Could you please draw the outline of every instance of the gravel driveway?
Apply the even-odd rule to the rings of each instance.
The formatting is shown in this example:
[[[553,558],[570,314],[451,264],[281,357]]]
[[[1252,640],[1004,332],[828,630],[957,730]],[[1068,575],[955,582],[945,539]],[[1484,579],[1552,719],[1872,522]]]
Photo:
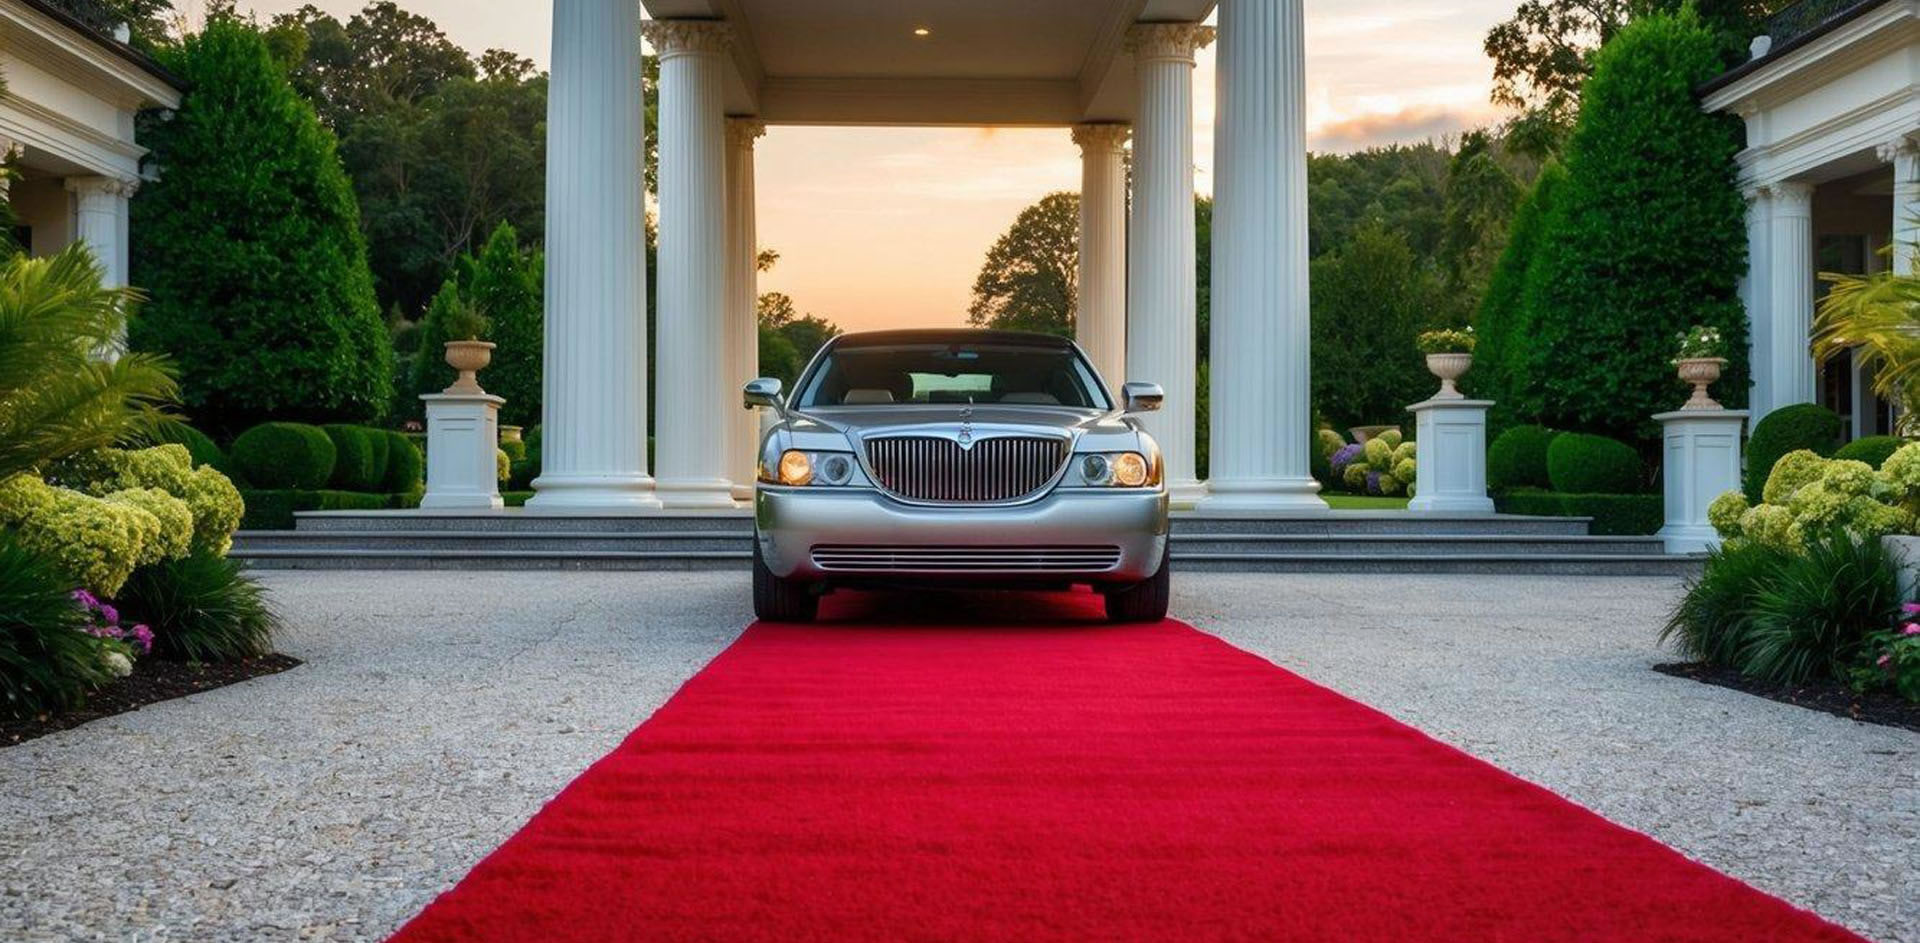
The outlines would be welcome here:
[[[736,635],[748,619],[743,578],[736,574],[268,573],[265,578],[292,624],[280,647],[308,663],[292,672],[157,706],[0,751],[0,940],[213,940],[380,939],[463,874],[578,772],[613,746]],[[1187,575],[1176,579],[1176,611],[1207,630],[1349,694],[1740,877],[1887,942],[1920,943],[1920,735],[1864,725],[1646,671],[1661,658],[1650,638],[1678,588],[1671,580]]]

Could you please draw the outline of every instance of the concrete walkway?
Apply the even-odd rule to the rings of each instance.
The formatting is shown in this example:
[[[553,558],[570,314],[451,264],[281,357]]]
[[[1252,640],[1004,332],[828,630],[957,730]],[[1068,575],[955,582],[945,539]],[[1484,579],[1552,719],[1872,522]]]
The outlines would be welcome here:
[[[749,618],[743,577],[733,574],[288,573],[265,577],[292,624],[281,648],[308,663],[289,673],[142,710],[0,752],[0,940],[177,940],[380,939],[462,875],[586,765],[605,753],[736,635]],[[1645,671],[1662,657],[1650,640],[1678,585],[1669,580],[1185,575],[1176,579],[1176,611],[1207,630],[1365,701],[1749,881],[1885,941],[1920,943],[1915,876],[1920,861],[1920,735],[1863,725]]]

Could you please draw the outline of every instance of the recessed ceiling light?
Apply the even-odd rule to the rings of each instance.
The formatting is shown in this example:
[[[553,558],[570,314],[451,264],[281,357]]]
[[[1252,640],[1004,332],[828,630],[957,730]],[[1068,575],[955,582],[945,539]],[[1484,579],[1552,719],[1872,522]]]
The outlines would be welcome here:
[[[926,37],[931,35],[931,29],[924,27],[918,27],[913,30],[913,34],[917,37]]]

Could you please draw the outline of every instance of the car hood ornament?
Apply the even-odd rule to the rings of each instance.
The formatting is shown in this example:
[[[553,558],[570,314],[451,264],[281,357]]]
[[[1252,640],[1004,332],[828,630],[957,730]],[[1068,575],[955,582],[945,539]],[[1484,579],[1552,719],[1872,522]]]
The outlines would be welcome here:
[[[961,409],[959,414],[961,421],[957,438],[958,444],[964,448],[970,448],[973,442],[973,429],[972,418],[974,414],[973,402],[970,396],[967,405]]]

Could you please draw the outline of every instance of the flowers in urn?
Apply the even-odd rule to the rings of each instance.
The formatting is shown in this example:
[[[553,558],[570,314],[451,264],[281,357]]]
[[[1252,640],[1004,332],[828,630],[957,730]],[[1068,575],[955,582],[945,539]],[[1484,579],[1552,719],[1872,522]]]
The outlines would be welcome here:
[[[1478,342],[1471,326],[1461,329],[1445,329],[1426,332],[1417,336],[1416,345],[1425,356],[1429,370],[1442,381],[1442,387],[1434,399],[1463,399],[1464,395],[1455,387],[1455,381],[1471,368],[1473,350]]]
[[[1677,367],[1679,379],[1694,384],[1693,395],[1682,408],[1687,410],[1720,409],[1721,405],[1709,395],[1708,388],[1718,380],[1727,361],[1724,356],[1725,343],[1719,329],[1695,324],[1688,330],[1677,335],[1678,347],[1673,363]]]

